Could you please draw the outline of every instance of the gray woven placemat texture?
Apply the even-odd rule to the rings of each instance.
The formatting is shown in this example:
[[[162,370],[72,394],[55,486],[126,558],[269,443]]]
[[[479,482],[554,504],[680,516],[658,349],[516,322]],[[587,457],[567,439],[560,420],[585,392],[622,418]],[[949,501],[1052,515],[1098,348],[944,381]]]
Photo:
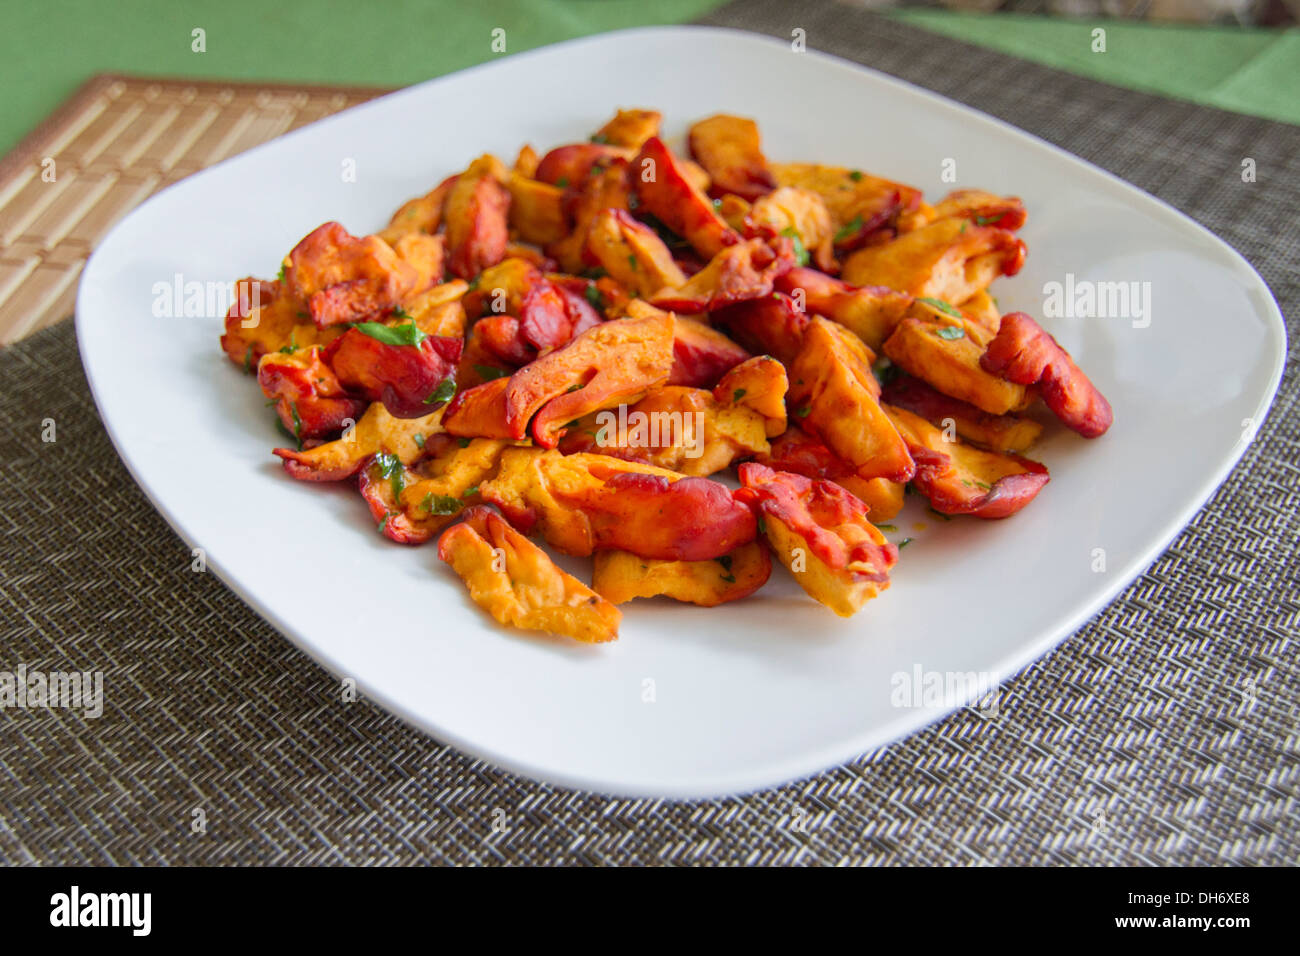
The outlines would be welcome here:
[[[1300,845],[1296,809],[1299,683],[1293,642],[1299,605],[1297,380],[1291,367],[1265,427],[1229,481],[1154,567],[1091,624],[1004,687],[996,720],[965,710],[902,742],[804,782],[749,797],[694,804],[617,800],[538,785],[459,755],[365,702],[341,703],[337,682],[250,611],[211,574],[192,573],[190,551],[159,518],[121,465],[102,429],[80,369],[70,322],[0,352],[5,421],[0,431],[0,669],[103,670],[106,708],[97,720],[69,710],[0,710],[0,861],[80,863],[390,863],[399,862],[628,863],[1295,863]],[[1020,125],[1125,177],[1188,212],[1243,252],[1267,280],[1289,316],[1292,343],[1300,310],[1300,129],[1120,90],[973,48],[826,2],[791,11],[781,2],[744,2],[720,10],[707,21],[784,35],[800,26],[811,46],[886,70]],[[1258,160],[1258,183],[1243,186],[1237,171],[1246,155]],[[41,442],[44,419],[56,421],[56,443]]]

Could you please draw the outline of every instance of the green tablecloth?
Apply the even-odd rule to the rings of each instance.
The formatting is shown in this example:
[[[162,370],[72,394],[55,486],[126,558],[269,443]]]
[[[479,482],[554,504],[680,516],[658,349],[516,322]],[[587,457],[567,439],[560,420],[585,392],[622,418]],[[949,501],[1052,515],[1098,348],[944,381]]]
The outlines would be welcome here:
[[[1160,94],[1256,116],[1300,124],[1300,29],[1276,30],[1169,25],[1111,20],[1067,20],[1038,16],[958,14],[930,9],[896,10],[891,16],[908,24],[1115,85]],[[1106,52],[1093,52],[1092,30],[1105,28]]]
[[[717,0],[496,0],[483,3],[413,0],[365,3],[354,0],[207,0],[185,4],[160,4],[153,0],[78,0],[55,4],[9,4],[6,28],[0,35],[0,85],[6,105],[0,116],[0,153],[6,152],[89,76],[103,72],[384,86],[406,85],[490,59],[493,28],[505,29],[506,52],[516,52],[577,36],[631,26],[688,21],[720,5]],[[1032,17],[957,15],[931,9],[895,13],[912,24],[1109,82],[1266,117],[1300,123],[1300,31],[1277,32],[1155,26],[1105,21],[1109,49],[1104,55],[1090,52],[1091,23]],[[193,52],[193,30],[204,29],[205,53]]]

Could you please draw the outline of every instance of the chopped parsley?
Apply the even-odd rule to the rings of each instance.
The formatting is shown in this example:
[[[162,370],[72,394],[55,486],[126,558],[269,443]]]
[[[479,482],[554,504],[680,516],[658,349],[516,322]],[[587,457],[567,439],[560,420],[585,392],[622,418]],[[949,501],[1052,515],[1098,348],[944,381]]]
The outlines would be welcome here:
[[[443,516],[455,514],[463,508],[463,501],[457,497],[428,493],[420,504],[430,515]]]
[[[252,365],[251,363],[254,347],[251,343],[246,350],[244,358],[244,369],[246,373],[251,374],[252,372]]]
[[[733,403],[739,402],[747,393],[746,389],[738,388],[733,391]]]
[[[901,369],[893,363],[888,358],[883,358],[873,366],[873,371],[878,381],[882,386],[888,384],[898,377],[901,373]]]
[[[796,259],[799,266],[806,266],[810,259],[809,254],[798,231],[791,227],[787,227],[780,232],[780,236],[791,238]]]
[[[413,440],[419,449],[424,449],[426,440],[424,435],[422,433],[418,433],[413,436]]]
[[[900,551],[914,540],[910,537],[906,537],[896,545]]]
[[[400,306],[398,306],[393,309],[392,316],[398,319],[409,319],[412,317]]]
[[[836,232],[833,238],[834,243],[839,244],[855,236],[862,228],[864,224],[861,215],[856,215],[852,220]]]
[[[401,494],[405,487],[405,469],[400,459],[395,455],[384,452],[376,455],[375,464],[379,469],[381,477],[389,479],[394,500],[399,500]]]
[[[599,288],[594,285],[588,285],[584,291],[584,294],[588,302],[595,308],[603,311],[606,307],[606,303],[603,295]]]
[[[282,419],[277,416],[275,424],[279,431],[288,438],[297,442],[299,450],[302,450],[301,442],[284,424]]]
[[[811,412],[811,405],[796,410],[795,415],[800,418],[805,418],[809,416]]]
[[[1005,212],[992,216],[983,216],[979,215],[975,216],[975,220],[976,225],[982,226],[996,223],[1004,217]]]
[[[652,228],[663,242],[673,251],[681,251],[691,248],[689,243],[670,229],[657,217],[649,213],[645,213],[640,217],[643,222]]]
[[[861,181],[864,175],[861,171],[855,170],[849,173],[849,178],[855,182]]]
[[[418,346],[428,337],[412,321],[399,326],[389,326],[375,322],[363,322],[355,324],[354,328],[366,335],[388,345],[397,346]]]
[[[475,364],[473,367],[474,371],[486,382],[511,375],[511,373],[505,370],[494,367]]]
[[[935,330],[935,335],[944,340],[956,340],[965,337],[965,332],[963,328],[959,326],[944,326]]]
[[[590,142],[594,144],[600,144],[602,145],[610,143],[609,138],[606,134],[598,133],[590,137]]]
[[[281,282],[285,281],[286,277],[286,265],[282,262],[279,268],[277,275],[277,280]]]
[[[569,180],[567,176],[563,176],[556,181],[555,185],[560,188],[566,188],[569,184]]]
[[[424,400],[424,404],[429,405],[443,404],[451,399],[454,395],[456,391],[456,384],[453,377],[449,375],[448,377],[444,378],[428,397]]]
[[[471,442],[471,439],[467,437],[462,437],[458,439],[458,446],[462,449],[468,448]]]
[[[918,297],[916,301],[924,303],[938,310],[954,317],[961,318],[962,314],[959,310],[946,301],[940,299],[927,297]]]
[[[888,532],[897,532],[898,528],[892,524],[879,524],[875,526],[880,530]]]

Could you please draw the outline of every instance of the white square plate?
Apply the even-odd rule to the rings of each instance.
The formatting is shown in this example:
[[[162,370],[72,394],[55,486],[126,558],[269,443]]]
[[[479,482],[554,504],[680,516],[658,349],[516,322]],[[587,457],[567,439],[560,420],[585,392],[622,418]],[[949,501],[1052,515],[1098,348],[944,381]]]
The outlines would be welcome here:
[[[1025,133],[882,74],[753,34],[675,26],[618,32],[519,55],[392,94],[292,133],[181,182],[148,201],[111,231],[86,267],[77,302],[77,330],[84,365],[108,431],[128,468],[167,520],[237,594],[298,645],[378,702],[442,740],[509,769],[548,781],[624,795],[708,797],[777,784],[852,759],[969,702],[963,693],[922,707],[898,706],[899,675],[984,673],[1006,678],[1069,635],[1146,567],[1201,506],[1240,456],[1279,383],[1286,348],[1282,317],[1265,284],[1237,253],[1192,221],[1129,185]],[[478,610],[432,546],[404,549],[380,537],[355,491],[292,482],[269,452],[283,441],[257,387],[219,352],[220,317],[154,317],[154,284],[274,275],[284,251],[320,222],[336,218],[356,234],[381,228],[392,210],[487,150],[509,158],[525,140],[541,150],[588,136],[619,105],[663,110],[670,141],[696,119],[725,110],[758,119],[769,159],[840,163],[913,184],[934,198],[955,186],[940,179],[945,159],[956,160],[957,184],[1022,196],[1029,211],[1027,267],[994,287],[1003,308],[1043,315],[1044,283],[1065,280],[1150,282],[1153,308],[1146,329],[1126,319],[1042,319],[1114,404],[1115,425],[1092,443],[1058,428],[1034,451],[1051,469],[1052,481],[1028,510],[1004,522],[939,521],[921,511],[899,516],[895,538],[911,536],[887,592],[847,622],[806,598],[780,566],[757,597],[715,610],[648,600],[626,605],[621,640],[599,648],[503,630]]]

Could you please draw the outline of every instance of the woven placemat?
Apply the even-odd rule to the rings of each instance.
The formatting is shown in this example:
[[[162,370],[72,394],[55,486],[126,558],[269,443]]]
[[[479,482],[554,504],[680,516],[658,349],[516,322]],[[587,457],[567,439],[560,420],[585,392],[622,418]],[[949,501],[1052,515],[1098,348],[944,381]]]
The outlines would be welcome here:
[[[1300,684],[1293,640],[1300,611],[1297,380],[1290,366],[1273,412],[1232,477],[1165,555],[1096,620],[1003,688],[996,719],[965,710],[897,744],[799,784],[743,798],[693,804],[618,800],[537,785],[459,755],[365,702],[342,703],[336,681],[261,621],[210,574],[192,573],[190,551],[159,518],[120,465],[96,415],[81,373],[71,326],[64,323],[0,352],[6,426],[0,433],[0,617],[5,635],[0,669],[103,670],[104,714],[92,720],[73,710],[0,710],[0,861],[176,863],[600,862],[725,863],[1295,863],[1300,842],[1296,803]],[[1300,310],[1300,129],[1123,91],[989,53],[824,1],[790,12],[780,0],[746,1],[711,14],[707,21],[788,36],[798,26],[810,45],[899,75],[1014,122],[1119,173],[1200,219],[1252,259],[1288,313],[1292,343]],[[1238,173],[1244,155],[1257,159],[1259,182],[1243,187]],[[57,442],[42,442],[49,418],[57,424]]]
[[[90,251],[120,217],[158,190],[190,174],[293,129],[383,93],[374,89],[215,82],[101,75],[91,80],[0,162],[0,346],[67,317],[72,310],[79,274]]]

